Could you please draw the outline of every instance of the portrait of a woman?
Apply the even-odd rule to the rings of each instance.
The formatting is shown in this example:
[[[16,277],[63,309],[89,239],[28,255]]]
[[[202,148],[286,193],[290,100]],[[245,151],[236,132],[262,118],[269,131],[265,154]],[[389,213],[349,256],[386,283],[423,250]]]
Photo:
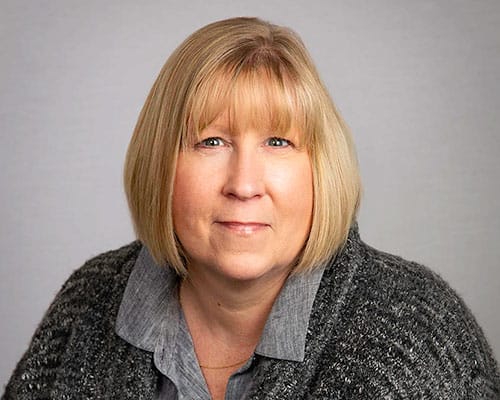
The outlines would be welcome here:
[[[362,192],[354,143],[299,36],[290,29],[255,18],[233,18],[209,24],[190,35],[167,60],[151,90],[138,119],[125,160],[124,184],[137,241],[89,260],[69,278],[46,313],[5,389],[4,399],[435,399],[499,399],[500,393],[499,369],[480,327],[463,301],[443,280],[424,266],[372,248],[361,240],[356,219]]]

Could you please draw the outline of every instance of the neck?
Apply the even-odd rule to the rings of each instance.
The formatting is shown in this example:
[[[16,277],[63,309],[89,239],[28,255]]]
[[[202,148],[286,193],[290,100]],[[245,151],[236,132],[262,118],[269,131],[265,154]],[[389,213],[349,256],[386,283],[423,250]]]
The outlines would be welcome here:
[[[182,282],[180,289],[180,297],[184,313],[191,329],[203,329],[214,338],[224,341],[247,346],[251,343],[256,346],[275,300],[288,276],[288,270],[273,276],[251,281],[236,281],[226,280],[220,277],[196,271],[190,271],[189,277]]]

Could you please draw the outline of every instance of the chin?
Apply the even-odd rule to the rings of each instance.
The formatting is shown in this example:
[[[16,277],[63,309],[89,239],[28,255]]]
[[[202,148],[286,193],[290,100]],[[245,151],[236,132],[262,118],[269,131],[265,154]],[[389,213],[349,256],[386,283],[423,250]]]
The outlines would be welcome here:
[[[263,260],[259,257],[248,257],[241,258],[243,257],[232,257],[217,263],[217,271],[227,279],[242,282],[249,282],[267,278],[271,279],[281,275],[289,275],[290,267],[285,266],[288,264],[277,264],[268,260]]]

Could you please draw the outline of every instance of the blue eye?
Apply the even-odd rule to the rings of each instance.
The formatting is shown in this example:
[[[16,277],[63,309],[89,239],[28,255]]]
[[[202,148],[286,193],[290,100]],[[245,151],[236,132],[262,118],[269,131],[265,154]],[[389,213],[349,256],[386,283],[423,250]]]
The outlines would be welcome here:
[[[215,147],[222,146],[224,143],[222,139],[217,137],[209,137],[200,141],[198,145],[202,147]]]
[[[267,144],[272,147],[286,147],[291,145],[292,143],[288,140],[283,138],[277,137],[272,137],[267,140]]]

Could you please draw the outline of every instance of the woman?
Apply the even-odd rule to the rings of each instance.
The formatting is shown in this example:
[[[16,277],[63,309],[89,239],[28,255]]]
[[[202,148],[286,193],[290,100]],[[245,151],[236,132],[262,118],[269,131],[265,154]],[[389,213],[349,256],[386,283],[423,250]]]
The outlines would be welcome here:
[[[68,280],[47,313],[6,388],[5,399],[57,398],[212,399],[454,399],[499,398],[499,372],[485,338],[466,306],[441,279],[422,266],[373,249],[360,240],[355,219],[359,203],[360,181],[354,149],[347,129],[331,101],[301,41],[292,31],[252,18],[236,18],[210,24],[191,35],[168,59],[151,91],[140,116],[128,152],[125,169],[125,187],[138,241],[90,260]]]

